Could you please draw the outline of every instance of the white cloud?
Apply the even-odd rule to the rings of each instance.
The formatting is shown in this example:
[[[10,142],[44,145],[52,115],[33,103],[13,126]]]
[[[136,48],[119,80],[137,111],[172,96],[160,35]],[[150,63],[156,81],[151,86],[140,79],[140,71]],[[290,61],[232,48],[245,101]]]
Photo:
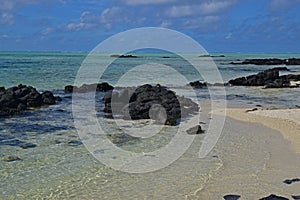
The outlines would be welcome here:
[[[0,24],[6,24],[11,25],[13,24],[15,20],[15,16],[18,10],[22,8],[27,5],[35,4],[50,3],[57,2],[55,1],[62,3],[62,0],[1,0],[0,13]]]
[[[194,12],[199,9],[192,8],[194,7],[187,5],[181,5],[179,6],[174,6],[167,10],[166,13],[168,16],[176,18],[177,17],[181,17],[190,16],[196,13]]]
[[[54,29],[49,27],[50,28],[47,28],[41,31],[41,34],[45,36],[46,35],[48,35],[54,31]]]
[[[148,5],[152,4],[152,5],[156,4],[160,4],[173,3],[177,1],[178,0],[121,0],[121,2],[125,3],[125,4],[133,6],[140,5]]]
[[[206,32],[208,31],[216,28],[215,23],[216,22],[220,19],[219,18],[218,16],[200,16],[202,17],[192,18],[191,18],[185,21],[184,22],[181,26],[181,28],[188,29],[198,29],[199,31]]]
[[[2,34],[4,35],[0,35],[0,39],[1,38],[5,39],[9,37],[7,34]]]
[[[166,10],[166,14],[170,17],[175,17],[173,18],[181,17],[185,17],[198,15],[199,16],[216,14],[220,14],[225,10],[231,6],[236,1],[229,0],[227,1],[208,1],[195,4],[175,5],[170,8]]]
[[[97,27],[100,22],[100,16],[98,16],[90,12],[86,11],[82,12],[80,17],[79,22],[73,22],[66,25],[65,28],[68,31],[80,31],[90,29]]]
[[[100,18],[101,23],[108,29],[111,29],[113,25],[119,24],[123,22],[124,23],[126,22],[128,17],[129,17],[129,13],[126,13],[125,10],[124,10],[119,7],[111,7],[106,9],[101,13]]]
[[[90,30],[96,28],[102,27],[107,29],[111,29],[115,25],[124,23],[128,22],[128,19],[129,13],[126,13],[126,15],[124,10],[118,7],[112,7],[103,10],[99,16],[88,11],[86,11],[82,12],[80,18],[78,22],[72,22],[66,25],[65,29],[69,31],[75,31]]]
[[[300,0],[271,0],[270,5],[270,7],[273,11],[286,10],[298,4],[300,4]]]
[[[163,21],[160,25],[160,27],[167,28],[173,25],[173,24],[170,20],[167,20]]]
[[[156,26],[173,28],[177,29],[188,28],[188,29],[199,28],[204,29],[205,24],[210,29],[215,26],[225,13],[237,0],[184,0],[186,1],[178,0],[114,0],[118,6],[114,6],[104,9],[98,14],[86,11],[81,13],[80,18],[76,21],[72,21],[64,26],[64,30],[71,31],[79,31],[95,29],[100,27],[107,30],[112,29],[120,30],[124,27],[130,28],[144,26]],[[134,7],[138,5],[140,7]]]
[[[9,25],[13,24],[14,20],[14,16],[15,2],[13,1],[8,0],[4,0],[1,4],[2,4],[0,8],[0,24],[11,24]]]
[[[233,4],[234,2],[235,1],[230,1],[226,0],[228,1],[222,1],[210,2],[206,2],[202,4],[201,5],[201,10],[203,13],[204,14],[211,14],[218,13],[223,11]]]
[[[229,40],[227,39],[231,39],[233,34],[230,32],[230,34],[229,32],[225,38],[225,39]]]

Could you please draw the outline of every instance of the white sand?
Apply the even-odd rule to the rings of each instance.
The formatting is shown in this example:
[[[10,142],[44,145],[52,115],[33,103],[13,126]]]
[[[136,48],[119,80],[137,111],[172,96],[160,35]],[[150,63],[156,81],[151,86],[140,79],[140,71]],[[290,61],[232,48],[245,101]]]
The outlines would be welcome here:
[[[299,153],[300,155],[300,109],[282,109],[266,110],[262,110],[248,111],[252,109],[231,108],[226,110],[226,115],[233,118],[241,121],[261,123],[262,124],[273,129],[280,131],[285,139],[289,141],[294,152]],[[219,114],[225,114],[220,112],[215,112]]]
[[[223,134],[218,143],[215,149],[223,162],[223,168],[213,175],[204,187],[191,195],[189,199],[197,200],[206,199],[222,199],[223,195],[230,194],[236,194],[241,195],[241,200],[245,200],[259,199],[274,194],[291,199],[291,195],[300,195],[300,183],[295,183],[288,186],[282,182],[287,179],[296,178],[300,177],[300,156],[296,153],[300,153],[300,139],[299,135],[300,126],[298,121],[300,112],[299,109],[287,110],[261,110],[248,112],[244,109],[228,109],[226,115],[227,117]],[[214,113],[224,114],[219,111]]]

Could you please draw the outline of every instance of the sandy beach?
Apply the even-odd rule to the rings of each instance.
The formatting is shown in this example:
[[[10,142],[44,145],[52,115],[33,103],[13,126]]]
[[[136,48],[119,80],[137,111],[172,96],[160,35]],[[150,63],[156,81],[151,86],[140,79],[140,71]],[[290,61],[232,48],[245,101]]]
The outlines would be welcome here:
[[[282,183],[285,179],[299,178],[300,165],[299,146],[300,138],[298,134],[300,129],[299,123],[300,109],[261,110],[248,111],[252,109],[236,108],[229,108],[226,113],[227,117],[223,134],[218,143],[216,149],[222,156],[223,164],[223,168],[211,177],[204,188],[192,195],[189,199],[222,199],[222,194],[231,194],[240,195],[242,199],[259,199],[274,194],[290,199],[292,199],[292,195],[299,195],[300,183],[294,183],[290,185]],[[236,148],[231,148],[227,145],[231,143]]]
[[[226,115],[235,119],[243,121],[248,122],[260,123],[270,128],[279,131],[283,135],[284,139],[288,140],[291,144],[292,150],[300,155],[300,109],[270,109],[272,110],[266,109],[246,109],[230,108],[226,110]]]

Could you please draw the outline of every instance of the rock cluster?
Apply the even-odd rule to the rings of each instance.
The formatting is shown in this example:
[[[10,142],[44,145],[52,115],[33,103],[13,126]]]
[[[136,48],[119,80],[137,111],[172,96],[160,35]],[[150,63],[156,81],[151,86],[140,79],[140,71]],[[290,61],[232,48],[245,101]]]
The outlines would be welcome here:
[[[268,59],[247,59],[241,62],[232,62],[229,64],[242,65],[250,64],[257,65],[300,65],[300,58],[291,58],[285,59],[272,58]]]
[[[85,84],[80,87],[69,85],[65,86],[65,90],[64,88],[65,93],[71,93],[75,92],[80,93],[96,91],[105,92],[109,91],[114,89],[115,88],[106,82],[102,82],[104,83],[87,84]]]
[[[56,103],[56,101],[60,101],[62,99],[59,97],[55,97],[52,92],[48,91],[42,92],[44,93],[39,93],[36,89],[31,86],[22,85],[18,85],[20,86],[17,86],[6,89],[4,87],[0,87],[0,117],[13,116],[11,115],[19,114],[23,111],[31,107],[39,107],[45,105],[52,105]]]
[[[106,93],[104,97],[105,106],[104,111],[106,113],[112,113],[115,115],[119,115],[126,119],[138,120],[139,119],[154,119],[157,123],[169,125],[176,125],[181,117],[185,117],[199,110],[198,104],[187,98],[178,96],[172,91],[166,88],[159,85],[153,86],[147,84],[136,88],[122,88],[117,91],[111,91]]]
[[[194,88],[205,88],[211,86],[217,87],[221,87],[228,86],[228,83],[212,83],[202,82],[198,80],[196,81],[190,82],[189,85]]]
[[[190,82],[189,85],[194,88],[200,88],[207,87],[207,83],[205,82],[197,81],[193,81],[195,82]]]
[[[242,77],[230,80],[229,83],[230,84],[234,86],[264,86],[267,88],[273,88],[294,87],[298,87],[297,82],[300,81],[300,75],[292,74],[285,75],[279,76],[279,71],[283,68],[272,68],[274,69],[269,69],[259,73],[255,75],[251,75],[246,77]],[[297,83],[293,85],[292,83]]]

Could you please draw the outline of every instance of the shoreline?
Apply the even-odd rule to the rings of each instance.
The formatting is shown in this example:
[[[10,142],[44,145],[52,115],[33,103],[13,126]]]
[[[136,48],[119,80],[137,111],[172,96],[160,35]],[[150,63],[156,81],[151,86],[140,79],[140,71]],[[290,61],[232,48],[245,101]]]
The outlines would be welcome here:
[[[241,108],[228,108],[225,114],[217,111],[213,113],[217,115],[226,115],[226,120],[222,135],[216,145],[215,150],[220,158],[223,162],[223,167],[211,176],[204,187],[200,188],[191,195],[189,199],[221,199],[226,195],[236,195],[241,196],[241,199],[259,199],[273,194],[291,199],[291,195],[299,195],[299,183],[287,184],[283,181],[293,179],[299,177],[300,161],[299,149],[297,145],[299,141],[297,135],[294,134],[299,132],[300,125],[289,118],[294,115],[296,120],[300,112],[300,109],[283,109],[246,111],[249,109]],[[297,132],[292,131],[298,130]]]
[[[300,132],[300,121],[297,119],[300,119],[300,109],[295,108],[291,109],[259,109],[233,108],[226,108],[226,116],[230,117],[237,120],[247,122],[254,123],[258,123],[275,130],[279,131],[282,135],[284,139],[290,142],[291,149],[296,153],[300,155],[300,134],[295,134]],[[215,114],[225,114],[216,110]]]

